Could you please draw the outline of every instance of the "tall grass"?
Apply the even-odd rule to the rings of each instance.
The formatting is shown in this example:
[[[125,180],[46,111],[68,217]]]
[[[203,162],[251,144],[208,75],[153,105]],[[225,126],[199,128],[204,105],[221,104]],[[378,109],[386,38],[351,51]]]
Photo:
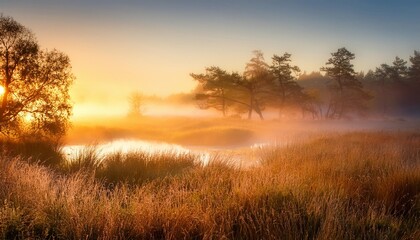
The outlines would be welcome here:
[[[106,155],[102,154],[97,146],[91,145],[80,150],[61,167],[61,172],[68,173],[83,173],[95,178],[108,186],[112,187],[118,184],[126,184],[130,186],[138,186],[156,179],[159,179],[179,174],[189,169],[201,166],[202,163],[198,160],[198,156],[188,153],[181,153],[174,151],[164,151],[151,153],[147,152],[137,151],[125,153],[119,152],[110,153]]]
[[[96,176],[104,181],[108,184],[112,184],[125,183],[131,186],[136,185],[141,185],[147,182],[160,178],[168,177],[179,174],[189,169],[199,166],[200,163],[194,155],[186,153],[178,153],[169,151],[169,152],[152,153],[142,152],[122,153],[118,152],[109,155],[104,158],[101,164],[97,169]]]
[[[37,162],[41,164],[46,165],[52,167],[58,167],[62,165],[65,161],[65,157],[61,151],[61,146],[59,142],[54,142],[46,140],[27,140],[19,141],[11,139],[0,139],[0,152],[3,156],[14,157],[18,157],[23,160],[34,163]]]
[[[16,158],[4,157],[0,160],[0,238],[127,239],[420,239],[420,135],[405,133],[353,133],[334,136],[330,135],[318,136],[309,141],[293,144],[283,147],[264,149],[260,166],[244,169],[239,169],[222,161],[213,161],[207,165],[197,164],[193,156],[149,155],[128,155],[118,154],[106,157],[94,171],[97,180],[87,171],[74,172],[68,175],[58,175],[49,168],[20,161]],[[122,182],[113,188],[108,188],[105,181]],[[143,172],[137,177],[136,173],[140,168]]]

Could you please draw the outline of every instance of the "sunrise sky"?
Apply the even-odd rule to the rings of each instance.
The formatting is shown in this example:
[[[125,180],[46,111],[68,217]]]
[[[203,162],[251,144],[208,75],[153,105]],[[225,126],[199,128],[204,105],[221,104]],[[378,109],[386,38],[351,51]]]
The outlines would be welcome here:
[[[242,71],[253,50],[258,49],[263,51],[268,62],[272,54],[281,54],[286,51],[292,53],[293,62],[306,72],[317,71],[326,62],[332,52],[343,46],[356,54],[355,67],[357,71],[372,69],[384,62],[391,63],[396,55],[408,60],[408,56],[420,48],[420,1],[368,1],[364,0],[346,1],[276,1],[272,0],[252,1],[226,0],[152,1],[72,0],[0,0],[0,13],[10,16],[33,31],[43,48],[55,48],[68,54],[71,59],[76,81],[70,93],[75,104],[74,111],[75,116],[86,116],[90,114],[121,114],[125,112],[129,93],[136,90],[144,93],[163,96],[173,93],[190,91],[195,85],[188,73],[201,73],[206,66],[216,65],[231,71]]]

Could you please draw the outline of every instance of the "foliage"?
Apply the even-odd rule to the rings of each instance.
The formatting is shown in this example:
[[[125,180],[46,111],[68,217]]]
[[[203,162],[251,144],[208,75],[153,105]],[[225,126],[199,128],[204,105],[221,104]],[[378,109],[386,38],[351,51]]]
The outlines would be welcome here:
[[[236,102],[237,102],[232,95],[234,94],[234,85],[238,82],[241,77],[236,73],[229,73],[222,69],[218,67],[213,66],[206,68],[206,74],[190,74],[193,79],[199,82],[198,88],[200,91],[196,95],[196,99],[198,103],[200,108],[204,109],[213,108],[222,112],[225,117],[228,112],[230,107]]]
[[[300,70],[297,66],[290,65],[291,59],[291,54],[285,52],[282,56],[274,55],[272,58],[273,62],[270,69],[275,79],[276,88],[275,92],[279,95],[280,106],[284,105],[288,101],[293,101],[293,99],[298,98],[302,93],[302,88],[298,85],[296,75],[299,74]]]
[[[398,83],[402,83],[406,80],[408,72],[408,70],[407,65],[406,67],[407,62],[397,56],[393,62],[393,63],[392,67],[388,68],[389,73],[389,77],[394,81]]]
[[[326,116],[327,118],[338,119],[342,118],[345,114],[352,111],[361,112],[366,109],[366,102],[372,97],[364,91],[362,83],[356,78],[356,73],[353,68],[353,64],[350,62],[355,58],[354,54],[350,52],[345,48],[339,48],[337,52],[330,54],[333,56],[327,60],[326,67],[321,68],[332,81],[330,85],[331,93],[331,97]]]
[[[418,51],[414,51],[414,55],[409,57],[411,58],[410,59],[411,65],[408,70],[408,76],[411,81],[414,82],[420,83],[420,52]]]
[[[381,102],[382,108],[382,114],[384,117],[387,113],[389,105],[388,103],[389,93],[389,86],[391,75],[391,69],[392,67],[386,64],[381,64],[379,68],[377,67],[375,71],[375,75],[374,76],[377,80],[376,82],[380,85],[379,92],[376,97],[381,99],[378,100]]]
[[[248,113],[248,119],[251,119],[254,111],[259,115],[260,119],[264,119],[262,111],[268,106],[277,106],[280,108],[287,104],[302,105],[309,103],[311,99],[303,92],[301,87],[297,83],[295,74],[299,73],[299,67],[290,65],[290,54],[286,53],[282,56],[273,55],[273,65],[269,66],[264,60],[262,51],[254,51],[254,55],[247,64],[243,76],[240,76],[237,72],[230,73],[218,67],[210,67],[206,68],[206,74],[189,74],[200,83],[196,89],[196,99],[201,109],[214,108],[221,111],[225,117],[229,109],[234,110],[237,114]]]
[[[272,58],[273,62],[270,68],[272,74],[274,78],[273,86],[274,104],[278,105],[280,110],[279,114],[281,115],[284,105],[294,105],[301,106],[303,112],[308,111],[312,113],[314,117],[318,117],[318,107],[320,101],[317,95],[312,91],[313,94],[307,94],[303,89],[297,82],[297,77],[300,72],[299,67],[291,65],[291,54],[285,52],[282,56],[274,55]]]
[[[276,55],[272,57],[273,62],[270,66],[265,62],[262,51],[254,51],[254,56],[247,64],[243,77],[234,72],[230,73],[218,67],[212,67],[206,68],[206,74],[190,74],[194,79],[199,81],[196,91],[196,101],[201,109],[214,108],[222,112],[224,116],[239,116],[248,112],[248,119],[252,118],[252,113],[256,112],[263,120],[263,111],[268,108],[279,108],[279,117],[292,114],[291,109],[301,108],[303,117],[309,112],[313,119],[327,118],[331,119],[350,118],[356,113],[360,116],[364,116],[368,113],[372,116],[378,115],[385,117],[391,114],[419,114],[420,98],[417,93],[420,89],[420,55],[418,51],[414,51],[414,55],[410,57],[410,67],[406,61],[398,57],[390,64],[382,64],[374,71],[370,70],[365,74],[361,72],[356,72],[351,61],[355,59],[355,55],[344,48],[339,48],[321,69],[326,75],[316,72],[299,74],[299,68],[291,64],[291,54]],[[327,112],[323,117],[323,110]]]
[[[248,107],[248,119],[252,119],[252,112],[255,111],[259,115],[260,119],[264,119],[262,112],[266,105],[269,100],[270,94],[270,86],[272,82],[272,76],[270,73],[268,64],[265,62],[262,51],[256,50],[253,53],[254,55],[246,65],[243,79],[237,84],[244,90],[245,96],[244,94],[245,100],[249,102]]]
[[[39,46],[35,39],[34,35],[26,28],[10,17],[0,16],[0,73],[1,85],[4,89],[4,92],[0,98],[0,132],[7,135],[50,136],[56,137],[64,135],[68,127],[68,120],[70,116],[72,107],[70,101],[68,92],[73,79],[70,62],[69,58],[64,54],[56,50],[48,51],[41,51]]]

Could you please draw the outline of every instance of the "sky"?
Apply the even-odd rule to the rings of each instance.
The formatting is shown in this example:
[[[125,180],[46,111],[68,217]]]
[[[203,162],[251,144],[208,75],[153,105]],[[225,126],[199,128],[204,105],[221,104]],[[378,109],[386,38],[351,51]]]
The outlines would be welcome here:
[[[219,66],[229,71],[243,72],[246,63],[252,56],[252,50],[262,50],[268,63],[273,54],[291,53],[293,62],[306,72],[319,71],[334,51],[341,47],[345,47],[356,55],[354,63],[356,71],[367,71],[385,63],[391,63],[397,55],[407,60],[414,50],[420,50],[420,1],[336,0],[296,0],[292,1],[270,0],[253,1],[243,0],[169,0],[165,1],[103,0],[0,0],[0,13],[13,18],[34,32],[42,49],[58,49],[70,57],[76,80],[71,90],[75,116],[86,116],[93,113],[102,115],[123,114],[128,108],[127,98],[132,91],[165,96],[174,93],[191,91],[196,84],[188,74],[193,73],[202,73],[207,66]]]

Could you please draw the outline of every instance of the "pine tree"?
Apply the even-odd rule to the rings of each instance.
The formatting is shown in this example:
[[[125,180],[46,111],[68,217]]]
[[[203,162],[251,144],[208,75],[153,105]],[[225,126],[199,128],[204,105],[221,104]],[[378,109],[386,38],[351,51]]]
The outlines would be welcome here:
[[[418,51],[414,51],[414,56],[411,56],[410,59],[411,65],[408,70],[408,77],[411,82],[418,83],[420,84],[420,52]]]
[[[330,86],[331,96],[329,106],[326,115],[327,118],[335,119],[336,118],[340,119],[347,113],[354,111],[361,113],[365,110],[367,101],[372,97],[363,90],[363,85],[356,77],[356,72],[354,71],[354,67],[351,61],[355,59],[355,55],[345,48],[341,48],[336,52],[331,54],[332,56],[327,62],[325,67],[321,68],[321,71],[325,71],[327,76],[332,80]]]
[[[271,73],[274,77],[273,88],[274,101],[278,106],[280,110],[280,115],[282,109],[286,103],[294,103],[299,104],[303,97],[303,88],[296,82],[297,78],[296,76],[300,73],[300,69],[296,66],[290,65],[291,59],[291,54],[285,52],[282,56],[274,55],[272,58],[272,64],[270,67]]]

